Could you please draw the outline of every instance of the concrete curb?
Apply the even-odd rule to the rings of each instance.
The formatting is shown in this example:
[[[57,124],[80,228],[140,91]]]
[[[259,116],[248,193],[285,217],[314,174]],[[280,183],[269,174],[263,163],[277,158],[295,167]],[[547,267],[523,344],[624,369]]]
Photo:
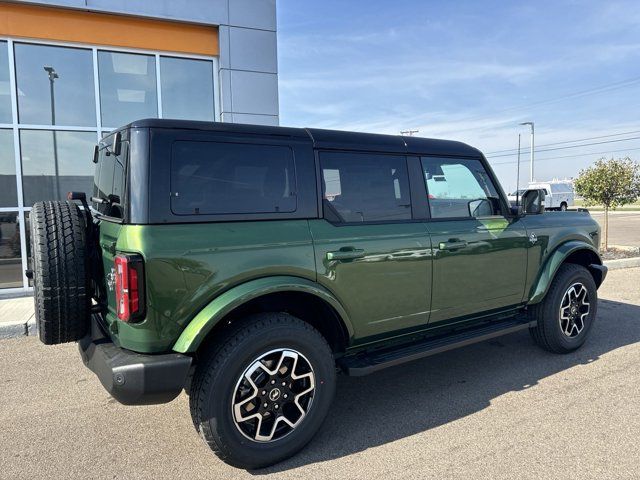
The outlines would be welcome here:
[[[3,339],[15,338],[24,336],[28,334],[28,323],[20,322],[2,322],[0,325],[0,340]]]
[[[628,268],[640,267],[640,257],[630,257],[632,258],[627,258],[612,260],[605,261],[604,265],[608,267],[608,269],[613,270],[619,269]]]
[[[35,316],[33,314],[26,322],[22,321],[18,321],[0,322],[0,340],[28,336],[33,336],[37,335],[37,330]]]

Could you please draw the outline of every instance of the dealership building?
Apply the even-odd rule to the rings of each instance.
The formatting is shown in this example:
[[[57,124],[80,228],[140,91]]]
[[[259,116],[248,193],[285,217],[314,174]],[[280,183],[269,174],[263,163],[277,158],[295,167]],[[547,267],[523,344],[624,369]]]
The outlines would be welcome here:
[[[37,201],[61,198],[70,190],[92,191],[93,164],[91,160],[94,145],[106,132],[137,119],[152,117],[278,125],[278,98],[276,12],[275,0],[49,0],[0,2],[0,295],[29,292],[29,280],[24,276],[29,254],[26,232],[30,208]]]

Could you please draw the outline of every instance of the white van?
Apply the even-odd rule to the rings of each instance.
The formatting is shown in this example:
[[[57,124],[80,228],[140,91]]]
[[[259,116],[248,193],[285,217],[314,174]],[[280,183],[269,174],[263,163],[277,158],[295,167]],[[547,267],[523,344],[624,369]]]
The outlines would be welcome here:
[[[569,207],[574,206],[574,192],[572,183],[567,181],[553,181],[551,182],[535,182],[529,184],[529,189],[543,189],[545,192],[545,210],[558,210],[565,211]]]

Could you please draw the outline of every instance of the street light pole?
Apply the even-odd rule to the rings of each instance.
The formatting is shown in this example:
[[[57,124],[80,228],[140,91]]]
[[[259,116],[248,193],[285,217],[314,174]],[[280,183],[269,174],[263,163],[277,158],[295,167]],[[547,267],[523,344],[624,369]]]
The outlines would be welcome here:
[[[518,143],[517,164],[517,169],[516,190],[516,206],[520,206],[519,184],[520,168],[520,164],[521,142],[521,134],[519,134],[518,137]]]
[[[534,182],[534,143],[535,137],[534,126],[534,122],[524,122],[519,125],[530,125],[530,132],[531,138],[530,145],[531,143],[530,150],[530,182]]]
[[[59,76],[53,67],[49,66],[43,66],[44,70],[47,72],[50,84],[51,119],[53,127],[55,125],[55,105],[54,82]],[[60,190],[59,169],[57,146],[57,138],[56,131],[54,128],[53,133],[53,141],[54,157],[55,171],[56,199],[61,200]]]

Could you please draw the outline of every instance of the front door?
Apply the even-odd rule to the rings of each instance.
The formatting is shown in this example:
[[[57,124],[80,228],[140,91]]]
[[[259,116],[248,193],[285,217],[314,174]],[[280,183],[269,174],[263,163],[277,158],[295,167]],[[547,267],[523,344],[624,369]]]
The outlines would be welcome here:
[[[492,179],[480,160],[476,159],[422,157],[421,161],[428,193],[428,199],[431,219],[427,226],[433,245],[433,281],[430,326],[463,320],[467,317],[516,305],[522,302],[524,291],[528,240],[523,223],[508,216]]]
[[[348,313],[354,328],[355,342],[372,341],[388,332],[424,328],[428,321],[431,292],[431,244],[423,223],[413,219],[406,157],[402,156],[366,153],[319,152],[320,172],[323,182],[323,218],[309,221],[315,252],[318,281],[338,298]]]

